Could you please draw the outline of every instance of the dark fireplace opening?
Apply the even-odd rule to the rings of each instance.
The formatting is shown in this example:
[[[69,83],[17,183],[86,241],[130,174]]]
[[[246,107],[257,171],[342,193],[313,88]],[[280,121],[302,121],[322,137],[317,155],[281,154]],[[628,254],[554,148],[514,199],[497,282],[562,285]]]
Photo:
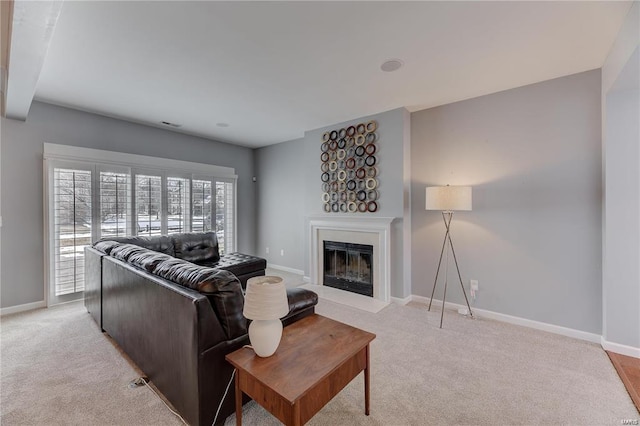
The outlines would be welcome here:
[[[335,288],[348,291],[367,296],[373,297],[373,246],[358,244],[329,241],[324,241],[324,261],[323,284]]]

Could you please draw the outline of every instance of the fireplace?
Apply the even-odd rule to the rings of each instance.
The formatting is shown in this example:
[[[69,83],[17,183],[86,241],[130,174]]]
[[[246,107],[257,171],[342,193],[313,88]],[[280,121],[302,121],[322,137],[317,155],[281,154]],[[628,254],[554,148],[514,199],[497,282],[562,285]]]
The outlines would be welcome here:
[[[323,273],[323,285],[335,288],[348,291],[366,296],[373,297],[373,246],[371,245],[331,241],[324,240],[323,243],[324,268]]]
[[[319,215],[309,217],[309,263],[310,271],[308,288],[318,293],[320,298],[375,313],[387,306],[390,301],[391,271],[391,254],[392,232],[391,225],[394,219],[390,217],[359,217],[364,215],[345,216],[341,215]],[[330,256],[325,257],[325,244],[334,242],[350,244],[357,246],[346,246],[351,248],[362,245],[371,247],[367,258],[365,254],[364,264],[369,270],[368,277],[368,284],[371,286],[367,296],[353,291],[346,291],[336,288],[325,280],[325,262],[330,264],[332,259]],[[348,256],[336,253],[336,256],[344,256],[345,265]]]

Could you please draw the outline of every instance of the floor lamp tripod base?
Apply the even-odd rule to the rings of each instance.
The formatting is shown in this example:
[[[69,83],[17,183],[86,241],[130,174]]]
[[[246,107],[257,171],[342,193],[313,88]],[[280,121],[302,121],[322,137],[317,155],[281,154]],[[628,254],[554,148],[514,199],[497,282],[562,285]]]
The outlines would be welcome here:
[[[446,229],[434,283],[428,309],[430,311],[432,302],[434,296],[443,256],[445,252],[445,248],[448,244],[451,249],[456,267],[459,280],[463,293],[468,310],[470,316],[473,318],[473,314],[469,303],[461,276],[454,247],[452,241],[450,231],[450,227],[453,214],[453,211],[443,211],[442,214]],[[447,267],[445,273],[445,284],[443,296],[440,324],[440,328],[442,328],[444,310],[446,298],[448,266],[448,250],[447,252]]]

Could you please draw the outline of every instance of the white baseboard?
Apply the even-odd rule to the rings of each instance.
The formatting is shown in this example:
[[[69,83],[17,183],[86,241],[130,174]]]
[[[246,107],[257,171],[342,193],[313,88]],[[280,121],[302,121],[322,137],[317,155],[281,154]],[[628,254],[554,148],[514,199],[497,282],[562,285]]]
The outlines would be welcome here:
[[[268,264],[267,267],[268,268],[279,270],[286,272],[293,273],[299,275],[304,275],[304,271],[297,269],[292,268],[273,264]]]
[[[536,321],[472,307],[472,311],[475,316],[513,324],[574,338],[600,344],[602,335],[586,332],[565,327]],[[421,296],[411,295],[411,301],[428,304],[431,298]],[[449,302],[446,302],[445,307],[449,309],[457,310],[461,308],[466,309],[466,305],[462,305]],[[439,306],[443,303],[439,300],[433,299]]]
[[[605,340],[604,336],[601,336],[601,345],[605,350],[632,357],[640,358],[640,348],[630,346],[611,342]]]
[[[405,305],[412,301],[412,297],[411,295],[404,298],[391,297],[391,302],[401,305]]]
[[[3,308],[0,309],[0,316],[2,316],[32,310],[38,309],[46,307],[46,303],[43,299],[43,301],[35,302],[19,305]]]

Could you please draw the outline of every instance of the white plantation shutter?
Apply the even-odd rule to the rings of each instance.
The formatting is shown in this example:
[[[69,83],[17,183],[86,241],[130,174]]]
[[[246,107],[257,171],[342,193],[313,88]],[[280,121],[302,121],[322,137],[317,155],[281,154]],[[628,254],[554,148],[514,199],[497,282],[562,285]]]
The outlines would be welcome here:
[[[192,182],[191,228],[195,232],[204,232],[211,231],[212,227],[212,208],[214,203],[212,201],[212,181],[210,180],[193,179]]]
[[[217,180],[216,183],[216,230],[221,254],[228,253],[235,251],[235,181]]]
[[[162,234],[162,180],[161,176],[140,175],[135,175],[135,195],[136,215],[137,235],[149,236]]]
[[[190,206],[190,178],[167,177],[167,208],[168,212],[167,219],[167,234],[187,232],[189,230]]]
[[[216,230],[222,253],[235,251],[236,239],[236,179],[233,168],[214,166],[126,154],[44,143],[46,203],[47,267],[48,305],[79,299],[84,291],[84,248],[100,238],[139,235],[149,236],[190,231],[203,232]],[[171,168],[177,162],[182,168]]]
[[[100,171],[99,178],[100,222],[100,237],[117,237],[131,235],[131,180],[129,172]]]
[[[88,170],[61,168],[54,168],[53,173],[53,234],[53,295],[56,297],[84,291],[84,247],[91,244],[92,220],[92,173]]]

